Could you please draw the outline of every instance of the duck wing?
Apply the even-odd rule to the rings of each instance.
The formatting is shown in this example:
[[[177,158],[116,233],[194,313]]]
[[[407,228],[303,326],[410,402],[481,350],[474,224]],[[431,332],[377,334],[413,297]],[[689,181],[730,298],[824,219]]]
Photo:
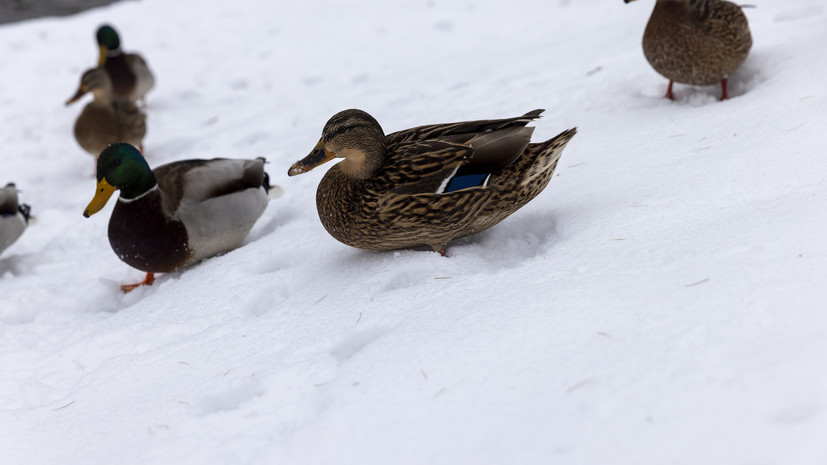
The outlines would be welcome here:
[[[405,142],[439,139],[449,137],[472,138],[479,134],[514,127],[523,127],[532,121],[541,117],[542,109],[536,109],[521,116],[509,118],[490,120],[484,120],[426,125],[391,133],[386,136],[387,145]]]
[[[522,154],[530,142],[534,129],[525,125],[538,118],[544,110],[538,109],[517,117],[494,120],[483,120],[423,126],[387,135],[388,151],[392,152],[399,145],[403,145],[407,142],[433,140],[470,147],[474,153],[464,161],[456,175],[460,176],[489,174],[510,165]]]
[[[115,124],[118,129],[118,141],[127,142],[136,146],[140,146],[147,130],[146,123],[146,116],[132,101],[117,99],[113,101],[113,104]]]
[[[264,166],[265,160],[261,158],[257,159],[231,159],[218,158],[214,159],[192,159],[175,162],[159,166],[153,170],[160,189],[164,194],[165,209],[172,215],[180,209],[182,205],[199,203],[252,188],[262,187],[265,177]]]
[[[468,145],[439,141],[425,141],[423,142],[405,143],[395,146],[392,156],[380,172],[374,177],[373,184],[378,192],[382,186],[394,186],[377,196],[377,215],[381,221],[392,221],[396,227],[414,229],[427,225],[433,228],[435,217],[449,229],[465,224],[476,216],[491,195],[487,189],[473,188],[443,194],[446,187],[465,163],[474,156],[474,149]]]
[[[136,100],[144,97],[146,93],[154,87],[155,79],[144,58],[140,55],[136,53],[126,54],[126,60],[136,79],[134,90],[131,97]]]

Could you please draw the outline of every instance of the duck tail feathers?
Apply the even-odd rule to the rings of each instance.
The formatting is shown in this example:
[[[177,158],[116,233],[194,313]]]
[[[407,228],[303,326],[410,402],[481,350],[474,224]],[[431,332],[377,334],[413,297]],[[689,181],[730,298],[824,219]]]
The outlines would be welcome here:
[[[530,169],[526,172],[521,184],[527,184],[531,182],[539,176],[549,176],[555,169],[565,147],[577,132],[577,128],[572,128],[561,133],[548,141],[529,145],[524,156],[528,156],[533,161]]]

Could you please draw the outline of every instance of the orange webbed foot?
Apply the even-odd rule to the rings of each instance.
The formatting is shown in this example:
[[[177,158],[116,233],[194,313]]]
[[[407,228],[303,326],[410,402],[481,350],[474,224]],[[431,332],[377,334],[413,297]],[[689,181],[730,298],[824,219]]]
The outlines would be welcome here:
[[[148,285],[152,285],[155,279],[154,274],[150,272],[146,274],[144,281],[138,283],[125,285],[121,285],[121,290],[125,293],[130,292],[141,286]]]

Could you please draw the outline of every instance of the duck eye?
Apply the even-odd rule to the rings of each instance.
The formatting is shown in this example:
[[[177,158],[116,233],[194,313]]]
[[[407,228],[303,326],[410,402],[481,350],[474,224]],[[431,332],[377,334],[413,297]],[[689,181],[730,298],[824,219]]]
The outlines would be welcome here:
[[[348,127],[342,126],[337,129],[337,133],[342,134],[346,132]]]
[[[113,161],[113,165],[117,167],[118,166],[121,164],[121,159],[116,159]]]

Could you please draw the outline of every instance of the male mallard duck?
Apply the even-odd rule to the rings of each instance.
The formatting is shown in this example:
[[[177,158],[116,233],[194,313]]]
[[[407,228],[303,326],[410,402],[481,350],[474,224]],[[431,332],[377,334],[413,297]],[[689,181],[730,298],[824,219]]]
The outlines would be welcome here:
[[[30,218],[30,206],[26,204],[18,204],[18,191],[13,183],[9,183],[4,188],[0,189],[0,253],[14,242],[23,233],[27,226]]]
[[[114,99],[112,93],[112,84],[106,72],[101,68],[94,68],[84,72],[77,93],[66,102],[67,106],[80,98],[89,91],[93,94],[94,100],[85,107],[77,119],[74,128],[75,138],[81,147],[95,157],[111,144],[118,142],[125,142],[141,147],[143,138],[146,133],[146,116],[130,101]]]
[[[97,189],[94,197],[83,213],[86,218],[99,211],[117,189],[121,191],[110,220],[108,234],[111,247],[121,260],[135,268],[147,272],[146,281],[133,285],[122,286],[124,292],[154,281],[154,273],[173,271],[201,260],[239,247],[268,204],[269,178],[264,170],[265,159],[191,159],[165,164],[152,170],[136,148],[126,143],[118,143],[108,147],[99,155],[97,163]]]
[[[666,97],[673,99],[672,87],[674,82],[695,85],[710,85],[721,82],[723,92],[721,100],[728,99],[727,86],[728,75],[737,69],[746,59],[752,44],[749,27],[741,6],[724,0],[657,0],[643,37],[643,48],[645,56],[654,69],[669,80]],[[627,3],[635,0],[623,0]]]
[[[114,95],[116,98],[128,100],[132,102],[142,99],[145,106],[145,95],[154,85],[154,77],[143,57],[136,53],[124,53],[121,49],[119,35],[110,25],[103,25],[97,30],[96,37],[100,52],[98,66],[104,68],[112,81]]]
[[[366,249],[387,250],[427,245],[444,255],[446,245],[452,240],[480,232],[500,222],[539,194],[548,184],[564,147],[577,132],[571,129],[546,142],[529,144],[534,128],[525,125],[539,117],[543,110],[535,110],[520,117],[422,126],[385,135],[379,123],[364,111],[352,109],[335,114],[324,127],[321,138],[311,153],[291,167],[288,174],[292,176],[306,172],[336,157],[345,158],[325,173],[317,190],[317,208],[322,224],[333,237],[350,246]]]

